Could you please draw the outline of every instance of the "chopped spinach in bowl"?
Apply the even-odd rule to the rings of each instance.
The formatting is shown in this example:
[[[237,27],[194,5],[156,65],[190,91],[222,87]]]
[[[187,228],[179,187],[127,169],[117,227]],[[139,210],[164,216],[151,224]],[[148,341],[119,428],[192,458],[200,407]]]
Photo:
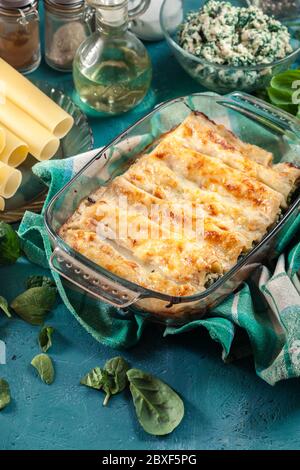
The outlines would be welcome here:
[[[231,3],[211,0],[198,11],[189,13],[179,32],[179,44],[186,51],[213,64],[239,66],[249,66],[263,64],[270,64],[285,57],[293,51],[290,42],[291,38],[287,28],[279,21],[267,15],[259,8],[252,6],[248,8],[235,7]]]
[[[177,41],[181,48],[195,57],[187,56],[177,50],[174,51],[179,61],[188,73],[202,85],[207,88],[222,94],[238,89],[249,92],[268,86],[273,75],[282,72],[291,66],[293,62],[293,39],[289,31],[283,24],[254,6],[248,8],[234,7],[232,3],[210,0],[200,10],[189,13],[185,21],[179,28],[177,36]]]

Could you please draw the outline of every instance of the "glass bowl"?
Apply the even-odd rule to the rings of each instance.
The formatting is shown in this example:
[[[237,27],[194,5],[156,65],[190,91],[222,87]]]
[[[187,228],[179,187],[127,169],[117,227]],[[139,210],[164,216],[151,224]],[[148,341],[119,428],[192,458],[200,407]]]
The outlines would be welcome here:
[[[300,0],[247,0],[247,4],[257,6],[263,10],[263,11],[269,15],[272,15],[281,20],[286,18],[292,20],[294,20],[296,16],[300,17]]]
[[[241,66],[223,65],[215,64],[193,55],[184,50],[178,43],[178,33],[179,27],[189,12],[198,10],[207,2],[202,0],[165,0],[162,6],[160,16],[161,27],[163,31],[168,44],[179,63],[189,75],[204,87],[220,94],[225,94],[238,89],[242,91],[251,92],[257,89],[264,88],[268,85],[273,75],[289,69],[298,57],[300,57],[300,35],[297,27],[287,25],[292,37],[291,45],[294,51],[284,58],[269,64],[263,64],[252,66]],[[241,0],[233,1],[229,2],[236,6],[247,7],[250,2]],[[281,22],[285,23],[283,17]]]
[[[41,81],[36,81],[35,84],[39,88],[55,102],[68,112],[74,119],[74,123],[73,127],[70,131],[60,142],[60,146],[56,154],[52,159],[62,159],[89,151],[93,148],[93,134],[85,115],[74,103],[69,96],[57,87],[47,82]],[[32,167],[38,162],[33,156],[29,155],[23,164],[18,168],[22,173],[22,183],[16,194],[12,198],[7,200],[4,212],[0,212],[0,221],[4,221],[8,223],[18,222],[23,216],[25,211],[40,212],[43,206],[47,193],[48,188],[39,177],[32,172]]]

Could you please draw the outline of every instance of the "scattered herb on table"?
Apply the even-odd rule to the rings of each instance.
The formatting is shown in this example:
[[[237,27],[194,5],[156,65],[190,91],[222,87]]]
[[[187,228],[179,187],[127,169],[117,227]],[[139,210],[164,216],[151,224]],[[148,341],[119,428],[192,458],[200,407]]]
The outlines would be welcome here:
[[[39,334],[38,340],[40,348],[44,353],[48,351],[51,348],[52,344],[52,337],[54,330],[54,328],[50,326],[46,326],[42,328]]]
[[[128,383],[127,372],[130,368],[130,367],[126,360],[119,356],[118,356],[111,359],[105,363],[104,369],[113,377],[114,381],[114,385],[112,389],[112,393],[115,394],[122,392],[126,387]]]
[[[53,307],[55,303],[57,290],[53,287],[43,286],[41,287],[33,287],[27,290],[14,299],[11,305],[12,309],[25,321],[33,325],[42,325],[44,321],[46,315]]]
[[[10,225],[0,220],[0,265],[7,265],[15,263],[20,256],[21,252],[20,243],[19,238],[17,234]]]
[[[7,381],[1,378],[0,379],[0,410],[4,409],[10,402],[11,400],[10,390],[9,385]]]
[[[2,310],[7,316],[7,317],[11,318],[11,314],[9,310],[8,302],[7,301],[4,297],[0,296],[0,310]]]
[[[82,379],[80,383],[88,387],[104,391],[106,395],[103,405],[106,405],[111,395],[122,392],[129,384],[138,420],[145,431],[153,435],[165,435],[171,433],[180,423],[184,415],[184,406],[183,402],[176,392],[166,384],[157,378],[147,373],[137,369],[130,369],[126,360],[121,357],[115,357],[105,363],[104,368],[97,367],[93,369]]]
[[[129,369],[129,364],[121,357],[115,357],[105,363],[104,368],[97,367],[90,371],[80,382],[82,385],[99,390],[103,390],[106,395],[104,400],[103,405],[106,406],[111,396],[117,394],[121,392],[126,388],[128,381],[126,373]]]
[[[39,354],[32,359],[31,364],[37,371],[40,377],[43,382],[49,385],[53,383],[55,375],[53,364],[51,358],[46,354]]]
[[[80,383],[88,387],[98,390],[102,389],[103,383],[103,369],[97,367],[93,369],[81,379]]]
[[[25,285],[27,290],[28,289],[35,287],[54,287],[56,286],[54,282],[51,278],[45,276],[37,275],[32,275],[34,276],[29,276],[27,280]]]
[[[175,391],[162,381],[147,373],[137,369],[130,369],[127,374],[130,384],[130,388],[137,416],[140,423],[143,428],[147,433],[155,435],[165,435],[170,433],[179,425],[183,418],[184,414],[184,403]]]
[[[80,383],[88,387],[99,390],[103,390],[106,395],[104,400],[103,405],[106,406],[112,394],[112,390],[114,386],[113,377],[109,375],[109,373],[103,369],[96,367],[89,372],[86,376],[81,379]]]

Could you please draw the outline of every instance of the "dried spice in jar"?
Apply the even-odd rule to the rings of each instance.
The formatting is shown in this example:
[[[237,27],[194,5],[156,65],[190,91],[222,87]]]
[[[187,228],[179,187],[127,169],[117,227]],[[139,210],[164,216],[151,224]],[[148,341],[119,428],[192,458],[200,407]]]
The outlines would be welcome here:
[[[40,44],[38,2],[37,0],[0,0],[0,57],[2,58],[19,71],[25,74],[33,71],[39,66],[41,58]]]
[[[92,33],[91,24],[93,16],[93,12],[91,8],[87,6],[83,0],[45,0],[45,58],[48,65],[57,70],[67,72],[72,70],[72,65],[75,54],[81,43]]]

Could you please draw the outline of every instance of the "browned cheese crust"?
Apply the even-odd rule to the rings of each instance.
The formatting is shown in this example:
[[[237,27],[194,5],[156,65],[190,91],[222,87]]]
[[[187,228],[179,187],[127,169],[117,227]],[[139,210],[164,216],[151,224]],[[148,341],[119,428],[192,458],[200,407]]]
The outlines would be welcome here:
[[[230,270],[237,262],[239,257],[248,251],[265,236],[268,230],[276,221],[282,209],[287,206],[288,198],[299,182],[300,169],[286,163],[273,165],[271,153],[259,147],[243,142],[228,129],[212,121],[202,113],[192,113],[181,125],[164,136],[152,152],[141,156],[123,175],[114,179],[108,186],[99,188],[92,196],[92,201],[85,198],[73,215],[60,229],[60,236],[75,250],[117,276],[154,291],[181,297],[192,295],[205,290],[212,281]],[[192,209],[191,227],[182,234],[181,228],[183,208],[189,204]],[[137,227],[144,236],[121,236],[124,219],[130,227]],[[203,225],[202,237],[195,236],[195,229],[199,217],[192,210],[200,208]],[[126,198],[126,210],[120,204],[120,197]],[[166,210],[169,217],[167,227],[164,217]],[[158,209],[151,213],[153,205]]]

